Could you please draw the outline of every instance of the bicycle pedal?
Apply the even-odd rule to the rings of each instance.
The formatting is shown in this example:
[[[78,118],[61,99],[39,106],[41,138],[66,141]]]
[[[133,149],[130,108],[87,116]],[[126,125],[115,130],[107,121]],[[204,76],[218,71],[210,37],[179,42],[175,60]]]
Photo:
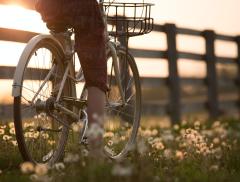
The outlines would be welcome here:
[[[80,142],[81,145],[88,146],[88,140],[86,136],[84,136],[82,140]]]

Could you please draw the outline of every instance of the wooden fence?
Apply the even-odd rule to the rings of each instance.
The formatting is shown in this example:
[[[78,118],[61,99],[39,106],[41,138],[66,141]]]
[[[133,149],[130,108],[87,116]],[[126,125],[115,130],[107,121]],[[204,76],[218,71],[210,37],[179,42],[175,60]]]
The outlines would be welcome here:
[[[144,105],[146,112],[155,112],[168,113],[172,121],[176,122],[180,120],[184,110],[190,110],[193,104],[197,105],[197,109],[205,107],[209,113],[210,118],[217,118],[222,112],[220,108],[220,104],[225,104],[230,103],[236,106],[236,109],[239,105],[239,99],[226,100],[226,103],[221,103],[219,100],[218,81],[216,63],[236,65],[238,72],[237,77],[233,80],[231,80],[239,90],[240,82],[240,36],[232,36],[217,34],[212,30],[206,30],[202,31],[178,27],[174,24],[166,24],[164,25],[155,25],[153,31],[162,32],[166,34],[167,44],[167,51],[162,51],[138,49],[131,49],[130,51],[135,57],[146,58],[163,58],[168,60],[168,66],[169,74],[167,78],[141,78],[142,86],[146,87],[150,86],[152,88],[164,85],[169,88],[169,98],[167,103],[147,104]],[[202,79],[196,78],[180,78],[177,64],[179,59],[187,59],[199,61],[205,61],[207,70],[206,78]],[[177,50],[177,41],[176,39],[177,35],[185,35],[205,38],[205,54],[200,54],[188,52],[182,52]],[[198,101],[184,103],[181,93],[181,84],[201,84],[207,86],[207,102],[203,102],[200,98]],[[0,28],[0,40],[27,43],[33,36],[37,35],[36,33],[24,31],[7,29],[5,28]],[[238,47],[238,55],[236,58],[222,57],[216,56],[215,51],[215,41],[217,40],[232,42],[236,43]],[[0,79],[12,79],[15,67],[0,66]],[[5,1],[0,0],[0,4]]]

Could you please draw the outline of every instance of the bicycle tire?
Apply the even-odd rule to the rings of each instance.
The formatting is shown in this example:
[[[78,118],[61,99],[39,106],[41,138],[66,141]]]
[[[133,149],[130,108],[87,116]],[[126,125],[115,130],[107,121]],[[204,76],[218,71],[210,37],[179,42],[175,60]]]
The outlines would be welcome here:
[[[61,134],[59,134],[59,140],[55,146],[55,148],[51,155],[52,156],[45,156],[51,153],[47,153],[43,156],[37,157],[39,156],[35,156],[34,150],[37,151],[41,150],[40,146],[34,146],[37,148],[30,149],[29,139],[26,137],[24,115],[22,108],[23,104],[22,99],[23,101],[23,92],[25,80],[26,82],[28,81],[23,78],[27,78],[28,70],[32,68],[27,68],[31,63],[31,58],[36,52],[42,48],[49,50],[55,58],[54,61],[56,61],[57,66],[59,66],[59,70],[65,70],[65,65],[63,62],[65,57],[62,48],[53,40],[45,38],[37,42],[37,43],[33,48],[29,55],[27,55],[28,60],[25,66],[23,75],[21,79],[22,83],[21,88],[21,92],[20,96],[14,97],[14,105],[13,109],[14,113],[14,120],[16,135],[16,139],[18,143],[18,147],[22,157],[26,161],[30,161],[34,163],[44,163],[53,164],[59,160],[63,155],[65,146],[68,138],[69,128],[63,125],[62,124]],[[72,96],[73,92],[73,84],[70,79],[67,79],[66,83],[63,90],[64,95]],[[45,159],[40,157],[50,157]],[[36,121],[32,118],[31,118],[34,122]],[[41,136],[41,130],[39,133]],[[64,116],[65,120],[67,118]]]
[[[126,49],[122,47],[118,47],[116,50],[118,58],[119,59],[121,54],[122,58],[127,58],[128,69],[123,71],[125,74],[130,71],[132,72],[132,79],[133,77],[136,92],[135,101],[134,115],[134,119],[133,121],[131,134],[127,142],[123,148],[123,149],[118,151],[117,154],[111,147],[111,152],[108,152],[106,149],[105,152],[110,158],[117,159],[121,159],[125,157],[129,152],[135,148],[135,146],[138,130],[140,124],[141,114],[142,105],[141,104],[142,101],[141,96],[141,86],[139,74],[137,66],[134,58],[128,51],[128,55],[126,55]],[[128,122],[127,120],[129,120],[128,115],[124,115],[124,113],[120,116],[122,120],[126,120]],[[111,51],[108,55],[108,60],[112,55]],[[109,143],[107,142],[105,137],[105,143]],[[127,97],[127,95],[125,92],[125,97]],[[120,138],[125,136],[119,136],[119,138]],[[117,141],[117,148],[119,144]],[[123,60],[118,60],[120,61],[118,62],[123,61]],[[128,107],[125,111],[129,109]],[[129,87],[129,83],[128,81],[128,85]],[[121,75],[121,70],[120,73]],[[111,92],[111,87],[110,90]],[[107,146],[106,144],[105,147]]]

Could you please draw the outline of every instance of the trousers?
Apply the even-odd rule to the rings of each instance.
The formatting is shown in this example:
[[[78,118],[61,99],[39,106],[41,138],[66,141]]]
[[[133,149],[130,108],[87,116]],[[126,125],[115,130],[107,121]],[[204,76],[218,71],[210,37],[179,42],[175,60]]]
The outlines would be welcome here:
[[[96,0],[43,0],[39,0],[36,9],[42,16],[43,21],[49,25],[60,24],[69,27],[73,27],[75,32],[75,49],[80,60],[80,63],[82,67],[84,76],[85,78],[86,86],[89,87],[93,86],[98,88],[105,92],[108,90],[107,83],[107,67],[106,44],[106,40],[104,30],[105,29],[99,6]]]

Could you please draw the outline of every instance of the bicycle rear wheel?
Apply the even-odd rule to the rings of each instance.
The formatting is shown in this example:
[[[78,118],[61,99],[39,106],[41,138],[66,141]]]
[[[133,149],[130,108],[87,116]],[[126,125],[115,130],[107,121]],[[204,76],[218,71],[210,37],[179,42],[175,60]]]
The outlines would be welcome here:
[[[141,91],[140,80],[138,70],[134,59],[131,54],[126,55],[125,49],[117,48],[117,55],[118,59],[117,63],[119,68],[121,84],[123,89],[123,93],[125,101],[125,103],[123,102],[117,83],[113,66],[113,56],[109,53],[107,62],[108,82],[109,91],[107,94],[107,101],[105,111],[105,116],[104,125],[105,133],[104,137],[105,147],[106,154],[110,157],[115,159],[119,159],[125,156],[129,151],[133,149],[135,143],[140,122],[141,112]]]
[[[53,40],[47,39],[43,39],[35,45],[29,55],[26,56],[28,59],[24,68],[21,80],[22,85],[18,85],[21,89],[20,96],[14,97],[14,119],[17,141],[20,152],[24,160],[36,163],[47,163],[52,164],[59,160],[63,154],[65,145],[67,141],[69,128],[65,126],[68,124],[68,117],[59,111],[54,110],[54,103],[56,99],[64,73],[67,65],[63,63],[64,59],[64,54],[62,50]],[[72,96],[73,90],[71,79],[67,79],[63,87],[63,91],[60,98],[64,96]],[[59,120],[60,120],[66,124],[59,123]],[[72,107],[64,105],[70,109]]]

